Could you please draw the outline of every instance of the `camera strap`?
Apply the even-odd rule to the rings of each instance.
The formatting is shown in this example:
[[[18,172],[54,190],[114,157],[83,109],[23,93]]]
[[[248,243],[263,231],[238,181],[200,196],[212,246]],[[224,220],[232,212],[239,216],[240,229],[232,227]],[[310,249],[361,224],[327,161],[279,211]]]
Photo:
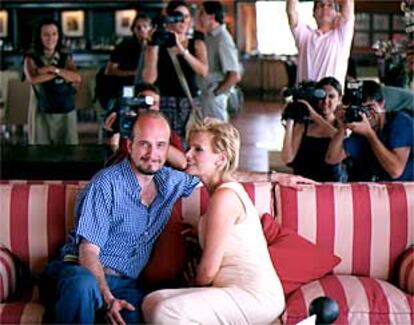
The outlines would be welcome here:
[[[202,115],[200,108],[196,107],[187,82],[184,75],[180,64],[175,53],[172,48],[168,48],[167,50],[170,57],[173,63],[176,72],[180,83],[190,103],[191,108],[193,109],[196,117],[201,119]]]

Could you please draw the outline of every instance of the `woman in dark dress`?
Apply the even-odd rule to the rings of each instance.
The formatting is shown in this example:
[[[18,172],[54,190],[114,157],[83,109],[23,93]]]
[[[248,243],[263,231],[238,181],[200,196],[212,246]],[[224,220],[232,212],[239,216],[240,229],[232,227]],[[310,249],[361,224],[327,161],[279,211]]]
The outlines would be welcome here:
[[[185,138],[185,127],[191,112],[191,103],[178,77],[171,57],[169,51],[176,56],[182,71],[192,97],[196,99],[198,91],[196,83],[196,75],[205,77],[208,71],[207,56],[207,51],[202,34],[196,32],[192,38],[189,38],[188,34],[192,24],[192,19],[189,7],[184,1],[170,1],[166,9],[166,14],[170,16],[179,13],[184,17],[182,22],[166,24],[166,30],[175,34],[175,46],[159,45],[154,34],[146,50],[145,61],[143,72],[143,81],[151,83],[155,83],[160,90],[161,96],[161,112],[166,115],[171,125],[172,129],[178,133],[182,140]]]
[[[307,101],[299,100],[309,112],[309,119],[300,122],[296,122],[292,119],[288,118],[286,122],[286,130],[283,144],[282,155],[282,159],[289,166],[293,168],[295,174],[307,177],[320,182],[333,181],[346,181],[346,173],[344,168],[341,164],[331,165],[325,163],[325,155],[331,139],[336,131],[335,124],[335,111],[341,103],[342,95],[342,91],[340,83],[334,77],[327,77],[320,80],[317,84],[317,88],[321,88],[325,91],[326,95],[325,99],[319,101],[315,110]]]

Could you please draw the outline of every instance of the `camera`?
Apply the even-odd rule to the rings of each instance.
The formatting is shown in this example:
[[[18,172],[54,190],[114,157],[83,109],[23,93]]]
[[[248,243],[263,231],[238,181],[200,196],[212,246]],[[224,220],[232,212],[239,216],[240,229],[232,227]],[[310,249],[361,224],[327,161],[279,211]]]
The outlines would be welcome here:
[[[363,101],[363,81],[356,80],[354,81],[348,81],[346,84],[345,91],[343,99],[343,104],[347,107],[345,111],[345,123],[360,122],[362,118],[361,114],[368,113],[368,108],[362,105]]]
[[[165,47],[173,47],[176,45],[176,41],[175,34],[166,30],[165,26],[166,24],[179,23],[184,21],[184,15],[180,12],[174,12],[170,15],[163,15],[158,17],[154,20],[154,24],[156,28],[151,38],[150,45],[153,45]]]
[[[130,136],[132,129],[134,123],[141,109],[149,109],[154,103],[153,97],[149,96],[135,96],[135,90],[134,86],[123,86],[122,97],[118,98],[119,114],[119,132],[121,137],[126,138]]]
[[[282,115],[282,119],[286,120],[288,119],[292,119],[296,122],[302,123],[309,118],[309,111],[305,104],[298,102],[298,100],[304,100],[308,102],[314,109],[318,110],[318,101],[325,99],[327,93],[322,89],[317,87],[316,82],[312,81],[303,81],[299,83],[298,88],[288,88],[283,91],[282,94],[285,99],[288,103]]]

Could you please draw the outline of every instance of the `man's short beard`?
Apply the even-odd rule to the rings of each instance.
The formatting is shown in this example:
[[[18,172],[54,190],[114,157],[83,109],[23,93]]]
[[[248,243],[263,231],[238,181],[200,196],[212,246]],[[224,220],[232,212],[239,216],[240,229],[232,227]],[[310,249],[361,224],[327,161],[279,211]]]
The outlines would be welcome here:
[[[151,176],[155,174],[159,171],[159,169],[157,170],[148,170],[141,168],[143,167],[137,166],[136,165],[137,170],[142,174],[144,175]]]

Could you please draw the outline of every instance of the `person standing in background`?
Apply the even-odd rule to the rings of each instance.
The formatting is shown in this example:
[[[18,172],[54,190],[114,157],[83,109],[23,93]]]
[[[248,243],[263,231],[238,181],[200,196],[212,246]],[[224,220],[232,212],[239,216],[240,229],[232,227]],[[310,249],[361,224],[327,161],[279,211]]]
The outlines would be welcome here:
[[[286,9],[289,23],[298,51],[297,76],[296,83],[306,80],[316,81],[326,77],[334,77],[344,86],[353,35],[355,18],[354,13],[354,0],[344,0],[339,11],[337,0],[315,0],[313,13],[317,26],[317,30],[306,24],[297,9],[298,4],[298,0],[287,0],[286,5]]]
[[[195,33],[191,39],[188,35],[193,23],[189,6],[185,1],[169,1],[165,12],[169,16],[182,17],[181,21],[166,24],[167,35],[175,36],[174,44],[165,44],[165,37],[156,30],[153,34],[145,55],[145,65],[143,71],[143,78],[144,82],[153,83],[159,88],[161,95],[161,111],[167,118],[170,123],[172,129],[177,132],[183,142],[185,141],[186,125],[189,119],[193,104],[192,101],[193,98],[197,104],[198,89],[196,81],[196,75],[203,77],[207,75],[208,68],[206,47],[202,33]],[[175,59],[182,72],[182,78],[179,77],[174,63]],[[184,82],[186,85],[190,94],[184,89]],[[157,39],[157,34],[163,37]]]
[[[131,26],[131,29],[133,33],[133,37],[124,39],[115,49],[111,54],[110,59],[106,67],[105,72],[106,75],[118,77],[120,78],[120,86],[133,85],[135,81],[137,70],[142,72],[145,49],[150,32],[152,28],[151,20],[146,14],[137,14]],[[138,80],[141,76],[137,76]]]
[[[32,50],[25,54],[24,63],[24,76],[32,85],[28,112],[29,144],[47,145],[54,144],[65,144],[74,145],[78,144],[77,119],[75,104],[75,87],[81,83],[81,77],[70,54],[62,49],[62,35],[61,28],[57,22],[49,18],[44,18],[40,22],[34,32]]]
[[[223,121],[228,121],[229,118],[227,110],[228,92],[240,79],[240,67],[238,59],[238,52],[236,46],[232,37],[224,24],[224,9],[221,3],[217,1],[206,1],[202,3],[199,15],[200,26],[205,30],[206,34],[205,40],[207,48],[209,72],[206,78],[198,80],[202,92],[201,99],[201,104],[204,117],[212,117],[217,118]]]

